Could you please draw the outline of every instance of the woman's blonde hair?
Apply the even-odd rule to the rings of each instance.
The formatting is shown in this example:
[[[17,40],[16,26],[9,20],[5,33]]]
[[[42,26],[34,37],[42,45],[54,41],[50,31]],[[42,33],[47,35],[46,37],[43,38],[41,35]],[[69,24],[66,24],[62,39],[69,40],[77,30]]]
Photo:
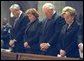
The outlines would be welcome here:
[[[71,16],[75,16],[76,14],[76,10],[73,8],[69,6],[65,6],[67,7],[64,7],[62,11],[62,15],[66,13],[66,12],[70,13]]]

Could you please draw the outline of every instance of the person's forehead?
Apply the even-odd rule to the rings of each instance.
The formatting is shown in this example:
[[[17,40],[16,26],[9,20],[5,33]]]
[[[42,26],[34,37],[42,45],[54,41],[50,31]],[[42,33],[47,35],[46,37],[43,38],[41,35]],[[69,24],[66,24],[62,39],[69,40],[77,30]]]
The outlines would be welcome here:
[[[31,17],[35,15],[31,14],[28,14],[27,13],[28,17]]]
[[[49,10],[49,8],[45,6],[43,9],[44,10]]]
[[[45,9],[47,8],[43,9],[43,12],[49,12],[49,9]]]
[[[16,10],[14,9],[10,9],[11,12],[14,12]]]
[[[26,14],[29,16],[34,15],[32,14]]]
[[[17,9],[11,9],[9,10],[13,12],[19,10]]]
[[[69,16],[70,16],[70,12],[65,12],[64,15]]]

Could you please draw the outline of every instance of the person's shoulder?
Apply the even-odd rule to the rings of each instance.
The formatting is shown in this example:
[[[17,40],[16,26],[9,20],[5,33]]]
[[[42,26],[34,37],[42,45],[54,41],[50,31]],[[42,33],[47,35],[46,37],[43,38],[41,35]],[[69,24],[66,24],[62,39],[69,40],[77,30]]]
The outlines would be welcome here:
[[[74,25],[77,25],[75,26],[80,27],[81,25],[77,20],[77,18],[74,18]]]
[[[55,12],[54,19],[55,20],[64,20],[64,19],[60,14],[56,13]]]
[[[29,20],[28,16],[24,13],[22,13],[22,23],[24,19],[24,22],[27,22],[28,24]]]
[[[57,14],[56,22],[58,22],[60,24],[65,24],[66,23],[64,18],[59,14]]]
[[[28,16],[24,13],[22,13],[22,17],[24,18],[28,18]]]
[[[42,21],[38,19],[37,21],[38,25],[41,25],[42,23]]]
[[[20,17],[21,18],[23,19],[28,17],[27,16],[25,13],[22,13]]]
[[[76,29],[77,32],[80,28],[81,26],[75,19],[72,25],[73,28]]]
[[[57,18],[63,20],[64,20],[64,18],[61,14],[57,14]]]
[[[39,20],[39,21],[41,24],[45,23],[47,19],[45,18],[41,19],[43,20]]]

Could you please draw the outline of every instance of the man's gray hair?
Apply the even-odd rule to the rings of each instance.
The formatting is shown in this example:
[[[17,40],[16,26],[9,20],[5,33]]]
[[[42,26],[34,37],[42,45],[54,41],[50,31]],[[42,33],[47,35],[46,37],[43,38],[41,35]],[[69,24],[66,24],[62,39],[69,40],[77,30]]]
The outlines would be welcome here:
[[[45,3],[42,8],[47,7],[49,9],[53,9],[54,11],[55,8],[53,4],[51,3]]]
[[[9,9],[20,9],[20,6],[18,4],[15,4],[11,5]]]

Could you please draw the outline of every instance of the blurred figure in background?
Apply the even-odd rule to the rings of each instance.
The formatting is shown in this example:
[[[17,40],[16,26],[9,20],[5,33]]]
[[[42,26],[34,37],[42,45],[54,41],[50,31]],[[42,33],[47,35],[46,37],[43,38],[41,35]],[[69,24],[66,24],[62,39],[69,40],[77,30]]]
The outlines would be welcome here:
[[[10,41],[12,27],[11,26],[8,22],[9,21],[4,18],[3,22],[2,22],[1,35],[1,39],[3,43],[2,46],[3,49],[9,49],[9,39]]]

